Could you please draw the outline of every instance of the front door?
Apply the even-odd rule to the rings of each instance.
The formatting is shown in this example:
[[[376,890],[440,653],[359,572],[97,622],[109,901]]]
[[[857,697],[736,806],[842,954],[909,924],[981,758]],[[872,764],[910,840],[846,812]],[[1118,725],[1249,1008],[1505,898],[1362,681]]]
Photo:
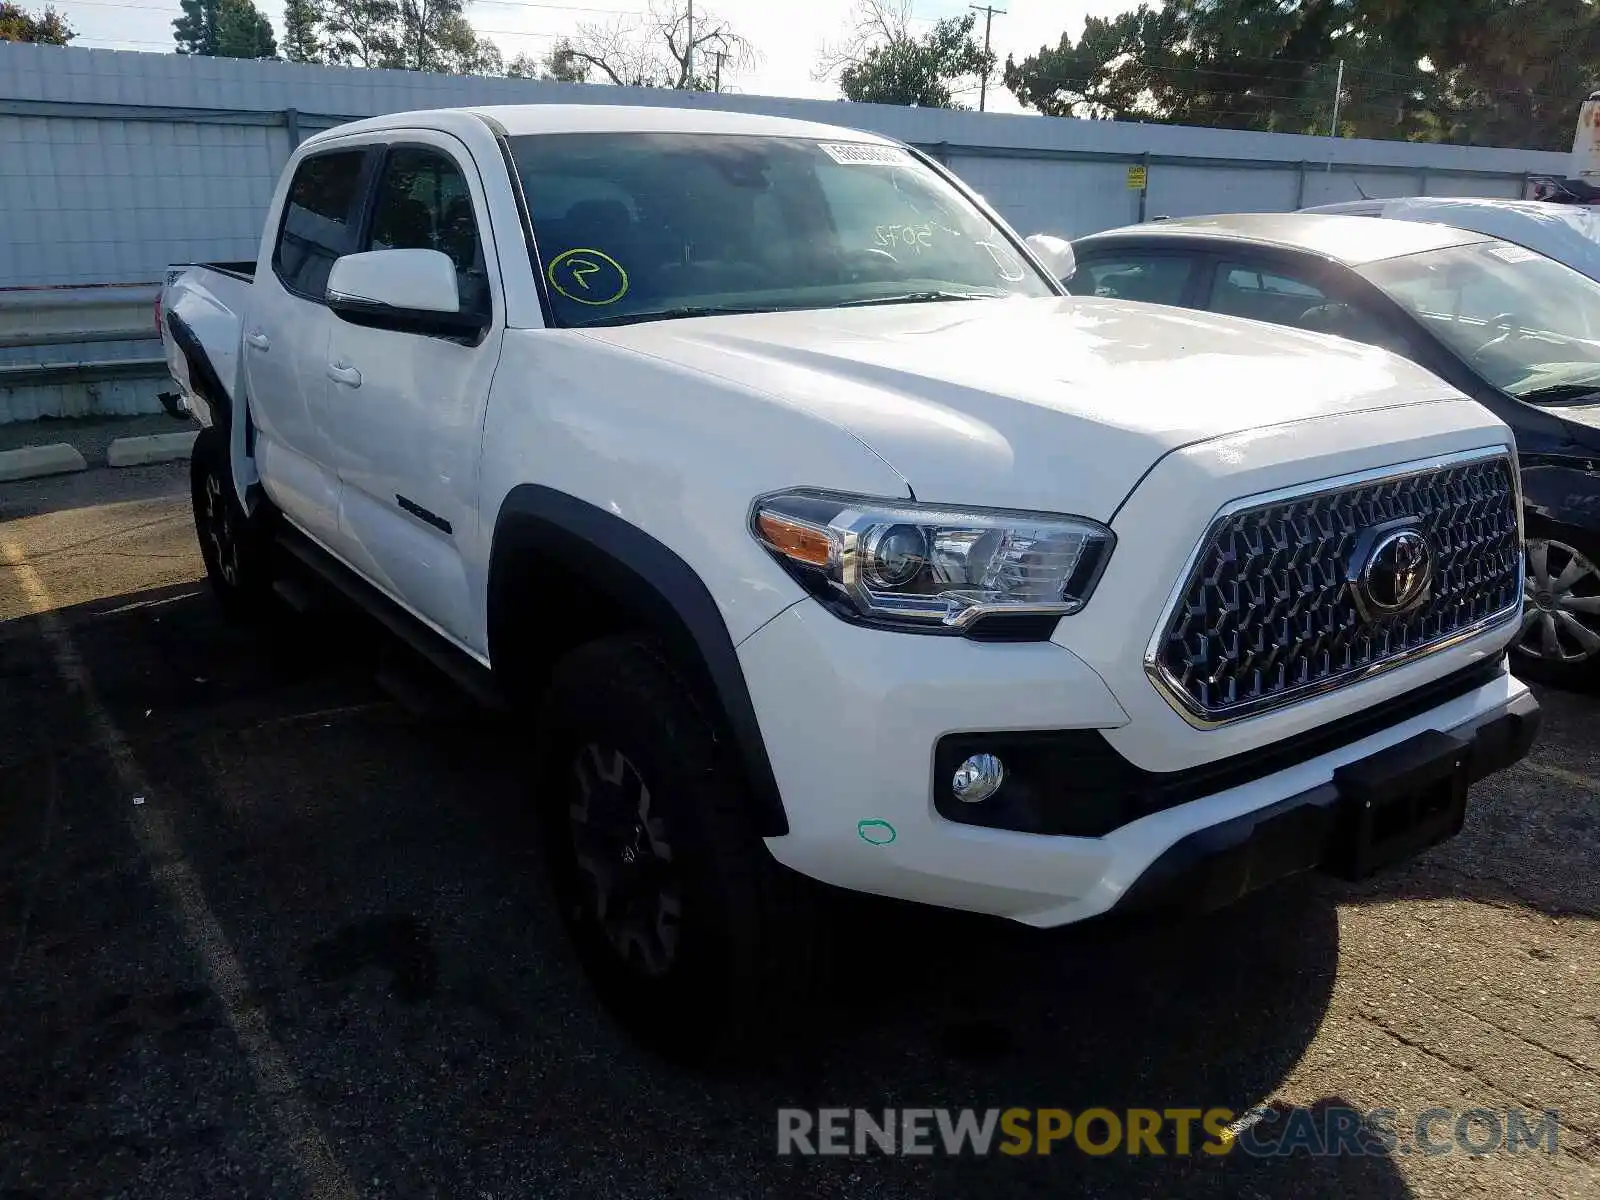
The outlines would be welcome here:
[[[485,651],[480,609],[468,585],[460,547],[475,534],[477,518],[477,471],[485,404],[499,355],[504,308],[481,180],[465,147],[448,135],[406,132],[385,149],[367,234],[359,249],[422,248],[444,252],[455,264],[460,308],[492,314],[489,332],[477,341],[368,328],[330,316],[324,372],[328,382],[322,411],[340,473],[340,542],[358,569],[418,616],[472,650]]]

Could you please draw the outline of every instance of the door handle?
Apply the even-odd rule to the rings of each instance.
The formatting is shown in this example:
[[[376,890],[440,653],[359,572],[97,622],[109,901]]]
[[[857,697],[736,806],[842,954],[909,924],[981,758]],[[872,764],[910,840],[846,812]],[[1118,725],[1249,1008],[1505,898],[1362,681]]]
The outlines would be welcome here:
[[[244,339],[248,346],[259,351],[266,351],[270,349],[270,338],[264,333],[258,330],[247,333]]]
[[[359,370],[355,368],[342,363],[329,364],[327,371],[328,377],[335,382],[354,388],[359,388],[362,383],[362,376]]]

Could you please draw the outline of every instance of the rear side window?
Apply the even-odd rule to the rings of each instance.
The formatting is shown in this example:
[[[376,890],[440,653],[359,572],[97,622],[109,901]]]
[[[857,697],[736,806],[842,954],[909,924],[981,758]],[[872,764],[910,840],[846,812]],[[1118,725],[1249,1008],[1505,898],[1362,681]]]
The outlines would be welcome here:
[[[1067,286],[1072,293],[1178,306],[1182,306],[1194,266],[1194,259],[1170,255],[1137,256],[1131,255],[1080,264]]]
[[[273,257],[274,272],[289,291],[320,303],[325,299],[326,282],[334,260],[354,250],[366,150],[350,150],[309,157],[300,164],[291,183]]]

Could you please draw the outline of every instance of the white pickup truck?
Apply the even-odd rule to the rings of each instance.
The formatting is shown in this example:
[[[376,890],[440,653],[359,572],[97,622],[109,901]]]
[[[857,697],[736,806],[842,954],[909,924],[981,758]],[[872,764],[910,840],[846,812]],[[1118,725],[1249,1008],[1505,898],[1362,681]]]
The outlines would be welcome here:
[[[162,299],[170,369],[202,425],[192,465],[196,524],[212,584],[232,610],[258,608],[282,572],[310,567],[529,722],[528,784],[563,914],[601,994],[637,1031],[707,1049],[756,1032],[809,964],[816,883],[1054,926],[1129,907],[1222,903],[1283,875],[1318,867],[1356,876],[1421,851],[1462,827],[1469,783],[1524,756],[1538,723],[1535,699],[1506,669],[1523,597],[1516,462],[1507,427],[1435,378],[1385,351],[1234,319],[1062,293],[1060,242],[1019,238],[964,184],[915,149],[849,129],[718,112],[548,105],[396,114],[319,133],[296,150],[274,195],[255,266],[175,268]]]

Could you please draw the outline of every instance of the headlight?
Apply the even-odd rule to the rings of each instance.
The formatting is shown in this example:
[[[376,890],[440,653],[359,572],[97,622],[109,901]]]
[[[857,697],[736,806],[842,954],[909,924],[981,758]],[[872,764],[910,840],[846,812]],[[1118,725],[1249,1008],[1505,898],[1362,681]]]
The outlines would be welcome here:
[[[952,509],[798,489],[761,497],[753,505],[751,523],[753,534],[804,585],[846,617],[895,628],[988,637],[1047,637],[1057,618],[1077,611],[1086,602],[1109,556],[1115,537],[1105,526],[1079,517],[984,509]]]

